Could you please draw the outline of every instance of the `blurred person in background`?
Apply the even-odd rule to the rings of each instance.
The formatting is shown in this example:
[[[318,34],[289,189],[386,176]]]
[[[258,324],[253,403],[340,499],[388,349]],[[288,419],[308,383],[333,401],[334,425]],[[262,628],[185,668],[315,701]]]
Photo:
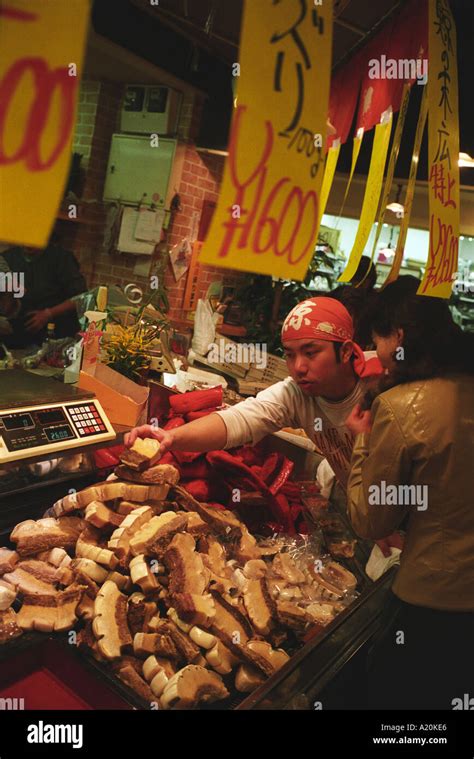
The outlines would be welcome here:
[[[12,327],[10,321],[19,313],[20,307],[19,298],[14,296],[12,289],[12,274],[8,265],[4,258],[0,254],[0,341],[4,341],[7,335],[12,335]],[[21,295],[21,289],[16,295]]]
[[[12,273],[22,277],[24,294],[16,299],[12,293],[1,294],[0,308],[3,316],[7,319],[11,332],[2,338],[7,348],[23,348],[33,344],[41,344],[47,336],[47,323],[55,323],[54,334],[56,338],[74,336],[79,329],[76,307],[72,297],[84,292],[87,288],[85,279],[80,271],[79,265],[73,253],[51,242],[43,249],[21,246],[9,248],[0,255],[0,271],[6,266]]]
[[[341,285],[333,290],[328,295],[342,303],[350,313],[354,323],[354,339],[365,351],[372,348],[371,334],[367,326],[366,314],[370,308],[376,294],[375,287],[377,276],[376,267],[368,256],[362,256],[359,265],[353,278],[349,284]]]

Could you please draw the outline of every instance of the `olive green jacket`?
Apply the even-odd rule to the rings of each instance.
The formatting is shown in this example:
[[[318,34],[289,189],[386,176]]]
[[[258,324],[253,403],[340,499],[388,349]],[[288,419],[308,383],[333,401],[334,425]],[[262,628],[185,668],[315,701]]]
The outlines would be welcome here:
[[[398,597],[411,604],[443,610],[474,610],[474,377],[465,375],[453,375],[448,377],[413,382],[397,386],[379,395],[373,405],[373,425],[370,433],[358,435],[354,446],[348,483],[348,512],[356,532],[363,538],[380,539],[392,533],[408,514],[407,532],[399,569],[392,588]]]

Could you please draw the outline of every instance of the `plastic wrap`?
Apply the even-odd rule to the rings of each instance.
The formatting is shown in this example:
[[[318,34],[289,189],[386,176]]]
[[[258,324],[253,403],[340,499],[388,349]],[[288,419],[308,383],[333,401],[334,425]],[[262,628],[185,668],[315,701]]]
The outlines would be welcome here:
[[[287,615],[297,624],[298,616],[301,615],[301,632],[305,632],[314,624],[324,627],[357,598],[357,578],[326,553],[321,533],[292,536],[283,534],[261,541],[258,546],[271,552],[274,548],[277,552],[267,573],[267,580],[271,594],[281,614]]]

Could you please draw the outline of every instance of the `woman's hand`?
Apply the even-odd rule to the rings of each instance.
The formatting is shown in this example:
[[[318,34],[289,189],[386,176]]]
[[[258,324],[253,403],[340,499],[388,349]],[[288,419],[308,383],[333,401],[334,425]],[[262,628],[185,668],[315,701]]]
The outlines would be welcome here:
[[[31,311],[26,315],[25,324],[26,330],[33,333],[37,333],[50,321],[51,317],[51,313],[49,309],[42,310]]]
[[[124,443],[126,447],[131,447],[137,438],[154,438],[160,442],[160,453],[163,454],[171,449],[173,438],[171,431],[167,431],[155,426],[149,424],[133,428],[124,438]]]
[[[396,531],[387,537],[376,541],[375,542],[381,550],[385,558],[391,557],[391,547],[397,548],[403,551],[404,541],[404,536]]]
[[[345,423],[348,429],[355,435],[362,433],[370,433],[372,426],[371,414],[370,410],[362,411],[361,404],[356,404],[348,418],[346,419]]]

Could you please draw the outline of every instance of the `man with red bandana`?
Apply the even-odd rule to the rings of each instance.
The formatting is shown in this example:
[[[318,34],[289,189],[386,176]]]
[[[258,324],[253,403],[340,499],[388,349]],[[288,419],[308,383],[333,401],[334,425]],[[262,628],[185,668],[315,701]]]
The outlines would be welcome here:
[[[153,437],[161,441],[161,450],[204,451],[235,447],[245,444],[255,444],[266,435],[286,427],[302,428],[328,461],[340,483],[346,486],[354,440],[354,436],[346,426],[345,421],[356,404],[360,403],[369,384],[383,371],[377,358],[366,358],[362,350],[353,340],[354,328],[350,314],[341,303],[332,298],[317,297],[300,302],[288,315],[283,324],[281,336],[290,376],[245,401],[169,431],[146,425],[133,429],[126,439],[126,444],[131,446],[137,437]]]

